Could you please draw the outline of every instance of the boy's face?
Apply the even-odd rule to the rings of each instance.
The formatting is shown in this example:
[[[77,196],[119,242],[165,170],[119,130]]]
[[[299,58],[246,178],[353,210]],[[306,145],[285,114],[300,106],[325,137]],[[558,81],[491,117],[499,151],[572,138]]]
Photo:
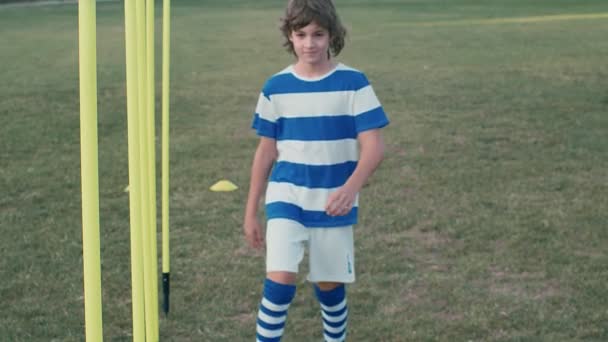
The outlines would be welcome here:
[[[328,54],[330,38],[329,32],[324,28],[318,25],[314,22],[311,22],[310,24],[297,30],[292,31],[289,38],[293,45],[294,50],[298,58],[298,62],[301,62],[312,65],[319,65],[328,61]]]

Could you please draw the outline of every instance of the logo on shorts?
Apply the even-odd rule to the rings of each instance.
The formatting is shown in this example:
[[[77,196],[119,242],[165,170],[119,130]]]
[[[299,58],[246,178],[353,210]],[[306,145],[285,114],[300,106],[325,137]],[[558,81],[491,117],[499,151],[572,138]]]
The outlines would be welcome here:
[[[352,265],[350,257],[350,254],[347,254],[346,259],[347,257],[347,266],[348,274],[352,274]]]

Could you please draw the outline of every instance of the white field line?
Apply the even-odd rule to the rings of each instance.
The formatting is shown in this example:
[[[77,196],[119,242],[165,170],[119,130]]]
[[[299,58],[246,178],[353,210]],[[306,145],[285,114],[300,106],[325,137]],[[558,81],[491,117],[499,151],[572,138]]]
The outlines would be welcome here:
[[[24,2],[12,3],[0,4],[0,10],[5,9],[13,8],[34,7],[48,6],[57,5],[77,5],[79,0],[46,0],[44,1],[36,1]],[[97,0],[98,3],[105,2],[118,2],[118,0]]]
[[[572,14],[554,15],[540,16],[522,17],[502,18],[480,19],[469,19],[446,21],[416,22],[402,22],[388,23],[387,26],[431,26],[429,27],[438,26],[465,25],[492,25],[499,24],[522,23],[531,23],[557,21],[576,20],[608,19],[608,13],[592,13],[590,14]]]

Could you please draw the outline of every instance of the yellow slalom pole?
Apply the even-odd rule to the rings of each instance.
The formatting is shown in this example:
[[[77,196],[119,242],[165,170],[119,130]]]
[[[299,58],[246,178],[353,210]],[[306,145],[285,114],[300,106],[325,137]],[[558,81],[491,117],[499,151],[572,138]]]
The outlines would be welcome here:
[[[127,93],[128,128],[129,181],[130,216],[131,262],[132,286],[132,309],[133,341],[142,342],[146,341],[144,306],[144,287],[143,252],[142,212],[140,175],[141,171],[140,160],[139,123],[139,99],[137,49],[136,13],[135,0],[125,0],[125,29],[126,51]]]
[[[169,311],[170,275],[170,258],[169,249],[170,243],[169,236],[169,99],[170,80],[169,76],[170,68],[170,0],[163,0],[163,41],[162,52],[163,56],[162,61],[162,257],[163,291],[164,296],[163,305],[163,310],[167,315]]]
[[[97,98],[96,58],[96,9],[95,0],[80,0],[78,8],[79,24],[79,45],[80,111],[82,205],[83,243],[83,259],[86,342],[103,341],[102,319],[100,245],[99,218],[99,190],[98,167]]]
[[[150,271],[148,287],[151,298],[150,316],[151,320],[146,323],[150,324],[153,335],[148,337],[150,341],[158,341],[158,285],[157,242],[156,196],[156,183],[155,128],[155,60],[154,56],[155,52],[154,32],[155,26],[155,9],[154,0],[147,0],[146,5],[146,51],[147,55],[146,60],[147,73],[146,77],[147,105],[147,143],[148,165],[149,206],[150,224],[148,229],[149,235],[148,241],[150,248],[148,257],[150,264],[149,269]]]
[[[148,124],[147,78],[146,41],[145,0],[136,0],[137,43],[138,75],[138,87],[140,109],[139,116],[140,120],[139,124],[140,160],[142,168],[140,171],[140,177],[142,205],[143,254],[144,284],[145,319],[146,341],[151,340],[155,336],[154,331],[152,310],[153,306],[153,298],[150,288],[152,272],[151,269],[155,265],[155,260],[151,260],[150,239],[150,197],[148,163],[149,155],[147,151],[149,147],[147,130]]]

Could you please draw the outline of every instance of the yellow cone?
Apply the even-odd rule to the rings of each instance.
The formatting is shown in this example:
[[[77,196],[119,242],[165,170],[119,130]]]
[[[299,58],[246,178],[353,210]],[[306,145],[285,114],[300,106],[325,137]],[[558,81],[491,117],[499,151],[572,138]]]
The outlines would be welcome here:
[[[216,183],[210,187],[210,190],[216,192],[222,192],[233,191],[239,188],[233,183],[228,180],[221,180]]]

